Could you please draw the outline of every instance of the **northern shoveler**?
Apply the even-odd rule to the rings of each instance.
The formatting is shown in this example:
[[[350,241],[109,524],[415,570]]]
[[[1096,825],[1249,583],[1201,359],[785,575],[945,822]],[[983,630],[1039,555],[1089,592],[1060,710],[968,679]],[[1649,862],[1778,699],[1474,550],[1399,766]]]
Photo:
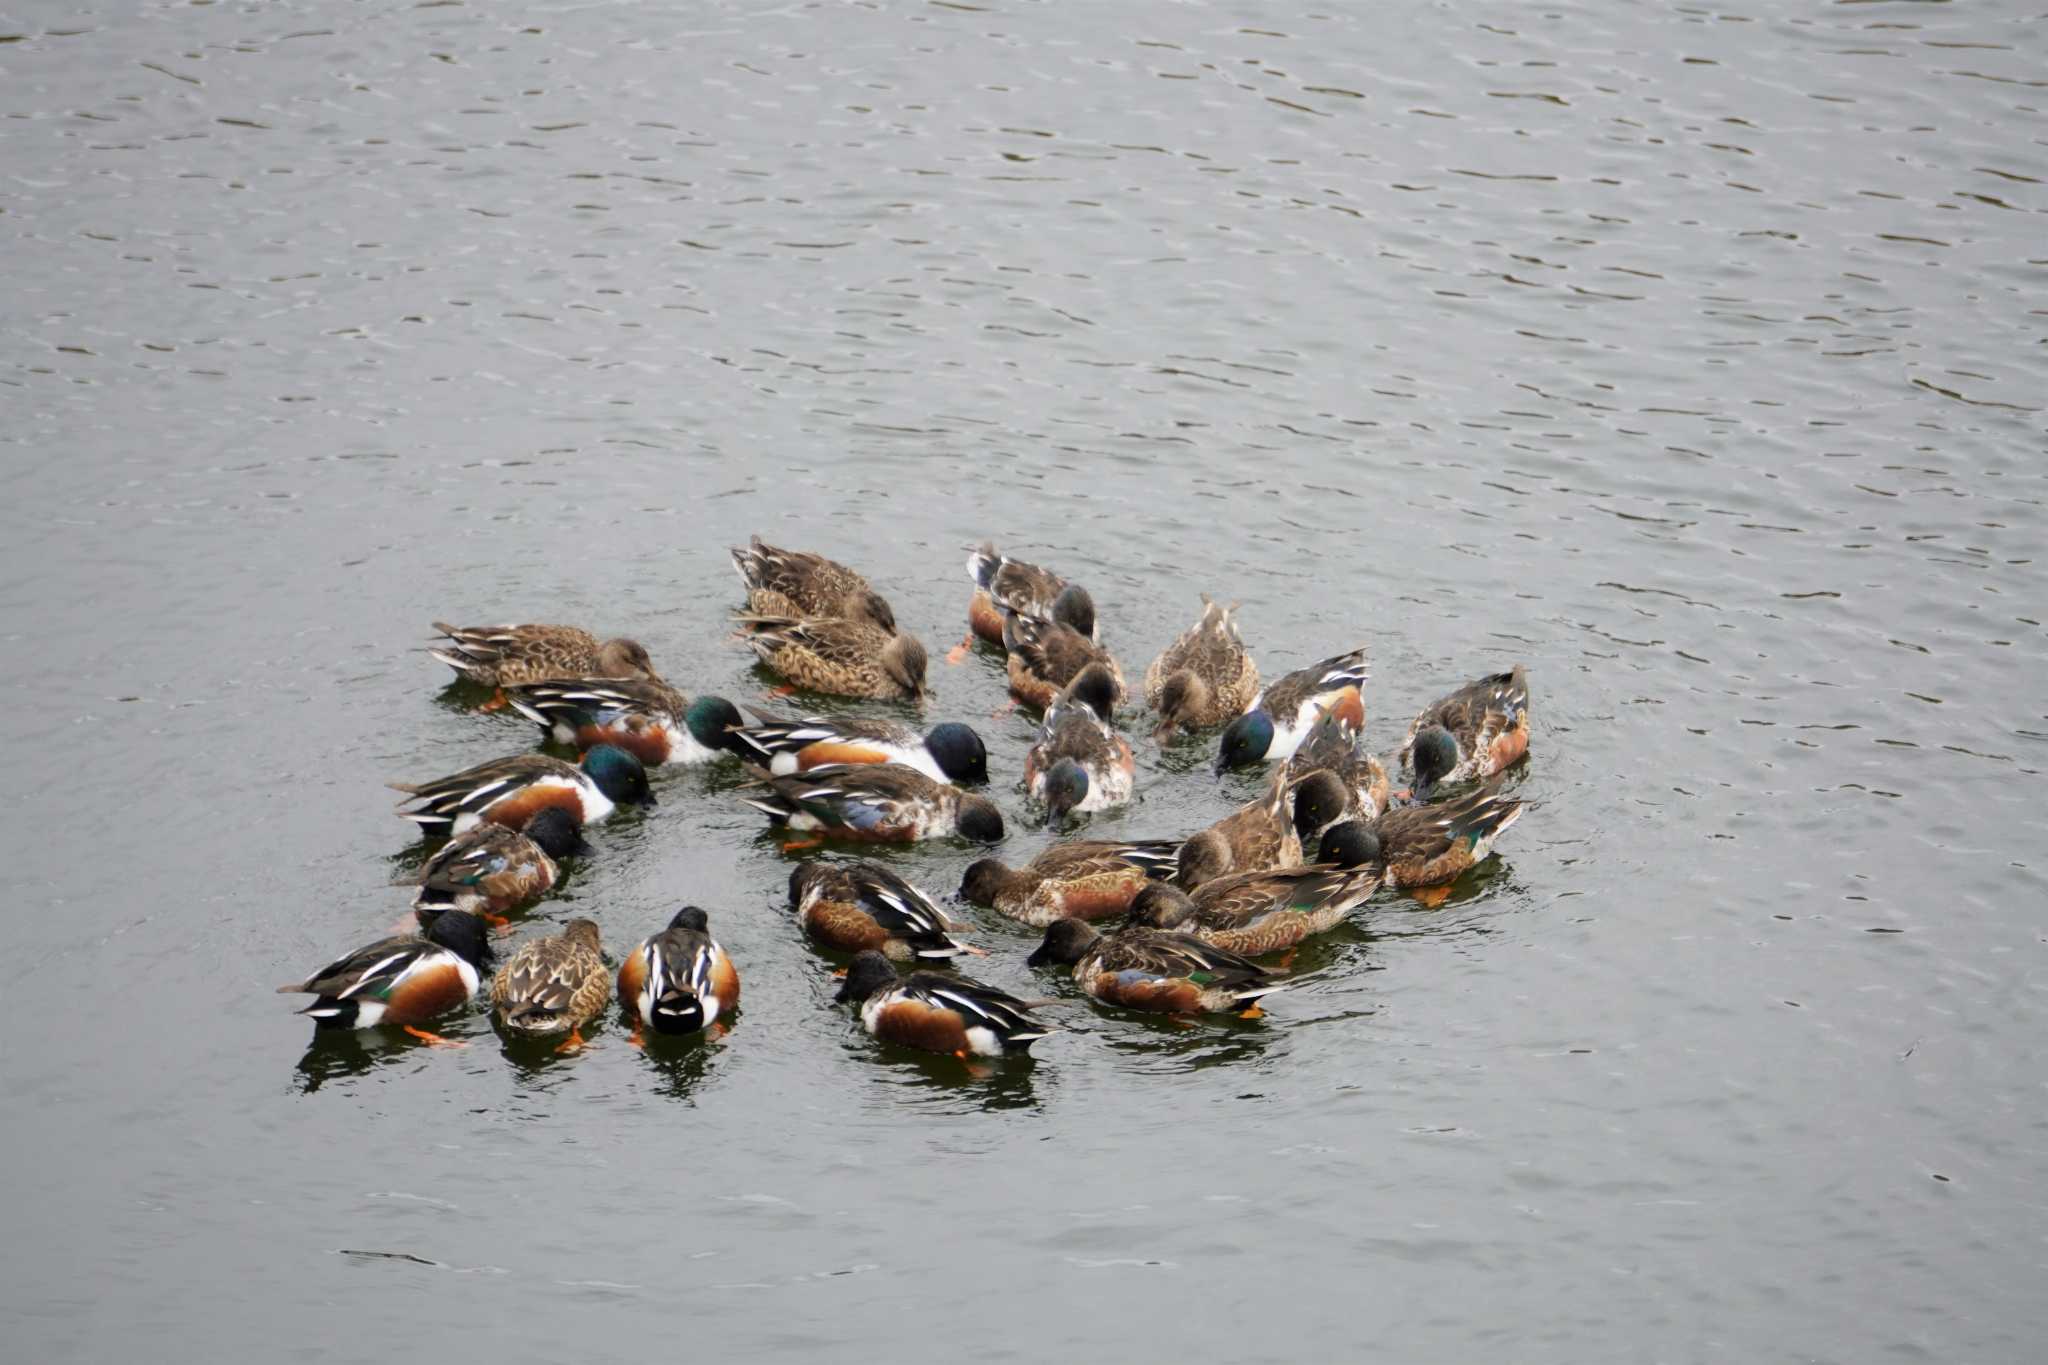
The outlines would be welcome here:
[[[1445,885],[1488,855],[1495,840],[1520,817],[1524,803],[1487,788],[1441,804],[1398,806],[1386,812],[1373,827],[1384,853],[1388,883],[1408,889]]]
[[[557,1050],[570,1051],[582,1047],[581,1025],[599,1016],[610,994],[611,975],[603,960],[598,926],[587,918],[570,919],[558,935],[529,940],[501,967],[492,982],[491,999],[499,1023],[515,1033],[530,1035],[570,1034]]]
[[[1415,774],[1414,799],[1422,802],[1439,783],[1491,778],[1526,756],[1530,737],[1529,694],[1525,669],[1519,664],[1510,671],[1481,678],[1424,707],[1411,724],[1397,756],[1404,767],[1412,766]]]
[[[963,978],[920,971],[901,978],[883,953],[867,949],[855,957],[836,999],[858,1006],[863,1027],[876,1038],[940,1054],[994,1056],[1026,1051],[1032,1043],[1056,1031],[1033,1016],[1031,1004],[987,986]]]
[[[620,1006],[635,1019],[634,1040],[639,1040],[642,1026],[666,1035],[683,1035],[702,1031],[737,1009],[740,997],[740,976],[727,954],[710,935],[706,911],[688,905],[675,914],[666,928],[639,943],[621,964],[615,981]]]
[[[1005,645],[1004,621],[1007,616],[1020,615],[1037,620],[1058,620],[1093,641],[1097,638],[1094,605],[1086,590],[1039,566],[1002,556],[987,543],[969,557],[967,569],[976,586],[968,608],[971,634],[995,645]]]
[[[1237,630],[1234,619],[1236,604],[1221,606],[1204,594],[1202,616],[1151,663],[1144,677],[1145,697],[1160,718],[1152,738],[1163,744],[1177,729],[1194,730],[1226,722],[1249,708],[1259,691],[1259,673]]]
[[[1240,955],[1191,935],[1128,923],[1105,935],[1087,921],[1069,918],[1053,922],[1039,948],[1027,959],[1029,965],[1071,964],[1073,978],[1085,993],[1098,1001],[1137,1010],[1172,1013],[1255,1011],[1253,1002],[1282,988],[1274,973]]]
[[[896,633],[896,620],[889,604],[858,571],[819,555],[768,546],[756,534],[746,548],[735,547],[730,554],[746,589],[749,612],[763,616],[793,618],[838,618],[867,621],[888,634]]]
[[[647,652],[637,641],[623,637],[600,641],[591,632],[572,626],[541,624],[514,624],[460,628],[438,621],[432,625],[448,642],[429,649],[430,654],[465,678],[487,686],[510,686],[552,677],[569,676],[658,678]]]
[[[912,635],[887,631],[867,620],[753,616],[737,618],[747,642],[763,665],[798,688],[847,697],[921,700],[925,693],[927,659],[923,645]]]
[[[973,950],[952,936],[954,927],[945,913],[923,892],[892,871],[876,863],[808,861],[795,868],[789,882],[791,907],[809,933],[825,945],[843,951],[879,950],[893,960],[945,960]]]
[[[734,730],[731,737],[749,759],[766,767],[774,775],[784,775],[832,764],[895,763],[914,768],[932,779],[960,784],[985,784],[988,779],[986,747],[978,733],[957,721],[939,724],[922,736],[902,723],[882,718],[825,717],[779,720],[757,714],[757,723]]]
[[[1038,739],[1025,755],[1025,783],[1028,796],[1044,804],[1049,824],[1058,824],[1070,812],[1086,813],[1115,807],[1129,801],[1134,786],[1135,760],[1130,744],[1109,725],[1118,686],[1106,667],[1092,663],[1079,673],[1045,711]]]
[[[1294,787],[1283,767],[1273,769],[1266,793],[1183,842],[1174,881],[1186,891],[1224,874],[1296,866],[1302,862],[1302,847],[1297,825]]]
[[[1157,928],[1184,931],[1232,951],[1254,956],[1285,950],[1338,924],[1349,910],[1367,900],[1380,885],[1385,872],[1378,843],[1362,825],[1349,821],[1325,835],[1322,852],[1334,861],[1290,868],[1227,874],[1204,883],[1190,894],[1163,883],[1146,888],[1132,904],[1131,921]]]
[[[1012,615],[1004,623],[1004,642],[1008,652],[1007,671],[1011,692],[1024,703],[1044,710],[1088,664],[1102,664],[1115,682],[1113,704],[1121,704],[1126,694],[1124,679],[1116,660],[1088,636],[1059,621]]]
[[[1369,676],[1363,647],[1286,674],[1254,697],[1244,713],[1231,721],[1221,736],[1216,771],[1261,762],[1276,762],[1290,758],[1324,709],[1335,713],[1362,729],[1365,721],[1361,687]]]
[[[481,967],[489,958],[487,927],[479,917],[459,910],[442,914],[428,924],[423,935],[389,937],[358,949],[318,970],[303,981],[277,987],[279,993],[308,993],[318,997],[298,1013],[314,1018],[317,1028],[361,1028],[387,1024],[403,1026],[406,1032],[429,1042],[447,1042],[417,1026],[474,998],[479,988]]]
[[[424,922],[449,911],[463,911],[496,918],[552,889],[559,875],[558,859],[589,851],[576,818],[559,806],[549,806],[535,812],[518,831],[487,820],[454,837],[433,853],[418,873],[413,908]]]
[[[627,750],[649,768],[671,762],[688,765],[707,762],[728,754],[745,754],[731,737],[731,731],[745,723],[737,709],[722,697],[704,696],[693,701],[663,681],[648,679],[606,679],[575,677],[550,679],[506,688],[507,701],[518,713],[537,724],[546,738],[585,750],[604,743]]]
[[[1042,928],[1061,918],[1103,919],[1123,915],[1138,892],[1152,880],[1173,877],[1180,845],[1172,839],[1144,842],[1071,841],[1048,846],[1023,868],[1013,869],[996,859],[980,859],[966,869],[959,893],[968,903],[991,909],[1027,925]]]
[[[933,780],[912,768],[896,764],[826,765],[802,773],[765,777],[741,789],[740,799],[779,825],[798,832],[817,831],[831,837],[876,841],[905,842],[954,834],[981,842],[998,842],[1004,835],[1002,815],[988,799]]]
[[[491,761],[442,778],[419,784],[390,783],[391,788],[408,794],[398,807],[399,815],[420,825],[423,835],[458,834],[486,820],[518,830],[541,809],[558,806],[581,824],[593,824],[608,818],[616,804],[656,804],[644,767],[631,753],[603,744],[586,752],[579,767],[544,754],[525,754]]]
[[[1365,747],[1358,728],[1348,718],[1333,711],[1325,711],[1287,762],[1285,771],[1297,785],[1297,812],[1304,808],[1300,781],[1316,771],[1328,771],[1338,779],[1346,794],[1343,811],[1326,811],[1320,821],[1304,833],[1318,832],[1337,820],[1353,815],[1370,822],[1387,809],[1391,784],[1383,763]]]

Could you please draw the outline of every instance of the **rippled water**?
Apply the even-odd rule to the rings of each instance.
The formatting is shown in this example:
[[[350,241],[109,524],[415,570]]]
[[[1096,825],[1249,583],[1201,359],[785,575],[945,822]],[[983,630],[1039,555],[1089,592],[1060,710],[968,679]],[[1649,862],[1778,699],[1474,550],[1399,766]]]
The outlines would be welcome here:
[[[512,1355],[678,1347],[800,1359],[853,1342],[990,1359],[1197,1351],[1236,1358],[2023,1360],[2043,1330],[2042,605],[2045,82],[2039,16],[2020,6],[1856,3],[1795,8],[1000,4],[979,5],[125,5],[17,10],[0,50],[0,229],[11,279],[0,353],[14,817],[0,1321],[19,1359],[275,1354],[350,1360],[513,1338]],[[535,925],[592,913],[616,947],[699,901],[745,973],[745,1010],[725,1044],[639,1054],[612,1025],[578,1058],[509,1056],[480,1017],[458,1053],[373,1038],[318,1047],[269,987],[377,934],[401,912],[407,836],[383,789],[526,746],[522,726],[448,704],[422,645],[429,618],[571,620],[639,635],[682,686],[748,699],[765,684],[721,635],[736,594],[724,550],[753,531],[859,562],[937,654],[963,629],[965,551],[983,536],[1088,582],[1125,668],[1139,670],[1211,593],[1233,599],[1267,675],[1367,639],[1376,740],[1452,682],[1521,659],[1537,692],[1529,815],[1439,911],[1388,894],[1308,951],[1264,1022],[1176,1028],[1069,1004],[1037,1060],[978,1080],[871,1045],[781,907],[787,862],[716,772],[663,773],[659,808],[615,823]],[[987,654],[937,673],[933,714],[983,726],[1020,857],[1040,842],[1010,787],[1029,736]],[[1184,833],[1249,793],[1207,776],[1205,746],[1140,746],[1141,799],[1098,831]],[[1034,995],[1066,989],[1022,965],[1031,936],[977,916],[986,979]],[[951,891],[971,850],[942,844],[899,857],[933,891]]]

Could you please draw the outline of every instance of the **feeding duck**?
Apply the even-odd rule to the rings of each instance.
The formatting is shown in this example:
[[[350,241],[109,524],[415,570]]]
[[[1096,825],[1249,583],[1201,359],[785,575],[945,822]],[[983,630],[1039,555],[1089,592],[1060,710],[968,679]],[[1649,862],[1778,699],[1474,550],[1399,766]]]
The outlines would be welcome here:
[[[1292,948],[1311,935],[1334,927],[1348,911],[1368,899],[1380,885],[1384,874],[1381,850],[1372,833],[1356,822],[1346,822],[1325,834],[1320,853],[1327,861],[1314,865],[1227,874],[1203,883],[1190,894],[1163,882],[1144,889],[1131,905],[1130,919],[1137,924],[1186,932],[1231,951],[1256,956]]]
[[[1438,783],[1490,778],[1526,756],[1530,736],[1529,695],[1525,669],[1518,665],[1510,671],[1477,679],[1427,706],[1413,719],[1398,755],[1402,765],[1414,767],[1414,800],[1423,801]]]
[[[766,545],[756,534],[748,547],[731,549],[732,560],[746,589],[748,610],[755,615],[796,619],[815,618],[838,618],[867,621],[888,635],[896,633],[896,621],[890,605],[859,572],[823,556]]]
[[[1141,842],[1071,841],[1048,846],[1023,868],[1013,869],[996,859],[980,859],[966,868],[959,894],[970,903],[990,909],[1030,926],[1042,928],[1061,918],[1100,919],[1123,915],[1138,892],[1152,880],[1173,876],[1180,844],[1171,840]]]
[[[314,1018],[317,1028],[362,1028],[385,1024],[402,1026],[407,1033],[433,1043],[449,1042],[416,1026],[474,998],[480,986],[480,969],[489,956],[487,928],[479,917],[456,909],[440,915],[428,924],[423,935],[390,937],[362,947],[316,971],[303,981],[278,987],[278,993],[308,993],[318,997],[298,1013]]]
[[[1070,812],[1086,813],[1111,808],[1129,801],[1134,785],[1135,761],[1131,746],[1109,724],[1119,684],[1100,663],[1087,665],[1045,711],[1038,739],[1025,755],[1025,783],[1028,796],[1045,805],[1049,824],[1058,824]]]
[[[570,1034],[557,1051],[573,1051],[584,1046],[580,1026],[599,1016],[610,993],[611,975],[604,962],[598,926],[587,918],[570,919],[558,935],[528,940],[500,969],[492,982],[491,1001],[500,1024],[516,1033],[530,1035]]]
[[[1273,768],[1265,793],[1185,841],[1179,852],[1174,880],[1185,890],[1192,890],[1206,881],[1227,873],[1297,866],[1302,860],[1302,846],[1298,828],[1295,785],[1284,767]]]
[[[1070,918],[1054,921],[1039,948],[1027,959],[1028,965],[1071,964],[1073,978],[1085,993],[1098,1001],[1136,1010],[1173,1013],[1242,1011],[1248,1018],[1257,1016],[1255,1001],[1282,988],[1274,973],[1237,954],[1189,934],[1130,923],[1104,935],[1088,921]]]
[[[1144,677],[1145,697],[1160,719],[1152,738],[1163,744],[1178,728],[1191,731],[1225,722],[1247,710],[1259,692],[1259,672],[1237,631],[1234,619],[1236,605],[1219,606],[1204,593],[1202,616],[1151,663]]]
[[[1389,884],[1406,888],[1424,888],[1445,885],[1488,855],[1495,840],[1521,816],[1523,802],[1483,788],[1459,798],[1438,804],[1397,806],[1382,815],[1373,827],[1383,852]]]
[[[586,630],[567,625],[517,624],[460,628],[438,621],[432,625],[447,642],[429,649],[431,656],[448,665],[463,677],[486,686],[502,687],[554,677],[570,676],[658,678],[645,648],[633,639],[618,637],[602,641]]]
[[[1335,712],[1362,730],[1365,721],[1361,688],[1369,676],[1363,647],[1286,674],[1254,697],[1243,714],[1231,721],[1220,738],[1216,771],[1261,762],[1277,762],[1291,757],[1323,709]]]
[[[888,631],[865,619],[748,616],[737,618],[745,639],[763,665],[797,687],[821,693],[860,698],[921,700],[925,694],[927,658],[922,644],[912,635]]]
[[[580,824],[593,824],[608,818],[616,804],[656,804],[644,767],[632,754],[611,745],[600,745],[584,754],[580,767],[543,754],[525,754],[487,762],[439,779],[417,784],[391,783],[393,789],[409,794],[398,806],[399,815],[420,825],[423,835],[459,834],[486,820],[518,830],[542,808],[560,807]]]
[[[616,977],[617,997],[622,1008],[635,1019],[633,1042],[640,1046],[642,1026],[665,1035],[683,1035],[703,1031],[739,1007],[740,978],[731,960],[709,933],[707,912],[688,905],[675,914],[665,929],[640,942],[621,964]]]
[[[1087,635],[1058,620],[1040,620],[1013,614],[1004,621],[1004,642],[1008,652],[1007,671],[1011,692],[1026,704],[1044,710],[1087,665],[1100,664],[1107,669],[1114,684],[1113,704],[1121,704],[1126,694],[1124,678],[1114,658]]]
[[[866,949],[853,959],[837,1000],[857,1005],[863,1027],[877,1039],[964,1058],[973,1055],[992,1057],[1028,1050],[1030,1044],[1056,1031],[1031,1014],[1032,1004],[965,978],[920,971],[901,978],[883,953]]]
[[[957,721],[939,724],[920,737],[911,727],[884,718],[810,717],[788,721],[757,715],[757,723],[733,730],[731,738],[749,759],[767,768],[773,775],[784,775],[831,764],[895,763],[915,769],[934,780],[963,784],[985,784],[988,779],[986,748],[979,734]]]
[[[967,570],[976,587],[969,603],[969,622],[972,635],[994,645],[1005,646],[1004,623],[1008,616],[1019,615],[1038,620],[1057,620],[1094,642],[1097,638],[1094,603],[1086,590],[1039,566],[999,555],[992,544],[985,544],[968,558]]]
[[[923,892],[886,867],[866,861],[839,862],[808,861],[795,868],[789,882],[791,907],[807,931],[820,942],[842,951],[879,950],[892,960],[946,960],[963,953],[980,953],[953,937],[953,925],[945,913]]]
[[[896,764],[826,765],[802,773],[764,777],[740,790],[741,801],[768,816],[771,822],[797,832],[817,831],[827,836],[872,841],[908,842],[954,834],[982,842],[998,842],[1004,835],[1002,815],[986,798],[934,780],[911,768]]]
[[[1286,772],[1295,782],[1318,770],[1327,770],[1340,780],[1346,796],[1341,810],[1324,812],[1306,833],[1317,833],[1338,820],[1352,816],[1371,822],[1387,809],[1391,783],[1383,763],[1364,746],[1358,727],[1346,716],[1334,710],[1325,710],[1286,764]],[[1303,801],[1297,785],[1297,813],[1303,809]]]
[[[588,851],[578,821],[562,807],[549,806],[535,812],[518,831],[490,821],[476,824],[435,851],[418,873],[413,908],[423,922],[449,911],[471,912],[492,920],[552,889],[559,875],[558,859]]]
[[[687,765],[707,762],[725,755],[741,752],[729,733],[745,722],[736,708],[722,697],[704,696],[693,701],[662,680],[564,677],[517,685],[505,689],[509,706],[539,726],[544,737],[585,750],[604,743],[629,751],[647,768],[673,762]]]

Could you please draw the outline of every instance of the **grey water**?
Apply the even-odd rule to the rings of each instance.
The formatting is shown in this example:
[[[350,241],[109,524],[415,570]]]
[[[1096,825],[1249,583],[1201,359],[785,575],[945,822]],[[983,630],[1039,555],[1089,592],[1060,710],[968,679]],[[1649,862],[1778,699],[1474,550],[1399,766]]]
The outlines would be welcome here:
[[[2040,13],[2015,4],[1595,5],[109,3],[40,2],[0,18],[0,440],[8,473],[0,599],[9,746],[0,1337],[11,1360],[370,1358],[488,1347],[510,1358],[680,1351],[791,1361],[847,1349],[911,1358],[2031,1360],[2045,1327],[2042,851],[2048,84]],[[1111,647],[1133,675],[1214,595],[1232,601],[1266,676],[1364,642],[1375,744],[1452,684],[1522,661],[1535,695],[1523,819],[1438,908],[1386,891],[1302,954],[1264,1019],[1178,1026],[1098,1009],[1023,960],[1035,936],[963,906],[985,981],[1062,1002],[1034,1060],[972,1071],[867,1039],[785,908],[788,856],[735,799],[732,767],[661,771],[658,808],[616,820],[520,936],[589,914],[617,951],[695,901],[743,972],[744,1008],[724,1040],[636,1051],[615,1019],[574,1057],[505,1048],[481,1012],[446,1024],[460,1051],[375,1034],[320,1040],[270,988],[387,931],[418,853],[384,786],[532,747],[530,728],[444,695],[427,622],[562,621],[638,636],[677,685],[757,705],[769,682],[727,636],[738,587],[725,553],[752,533],[857,563],[934,653],[927,717],[983,730],[1015,860],[1047,840],[1015,786],[1031,733],[989,651],[940,662],[965,629],[965,554],[983,538],[1089,585]],[[1250,796],[1257,778],[1212,778],[1210,739],[1154,747],[1135,715],[1139,797],[1090,833],[1184,835]],[[888,855],[942,897],[978,850],[946,840]]]

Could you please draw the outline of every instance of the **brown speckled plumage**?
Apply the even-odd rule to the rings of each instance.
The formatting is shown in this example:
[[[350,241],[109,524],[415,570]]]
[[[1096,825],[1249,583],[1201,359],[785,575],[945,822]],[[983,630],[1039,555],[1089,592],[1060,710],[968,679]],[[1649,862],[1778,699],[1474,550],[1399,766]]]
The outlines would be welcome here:
[[[740,618],[750,646],[763,664],[799,688],[836,695],[882,699],[919,699],[924,694],[927,659],[921,642],[906,634],[892,634],[866,620],[836,619],[801,620],[755,616]]]
[[[1022,868],[1013,869],[994,859],[981,860],[968,868],[960,892],[970,903],[993,909],[1011,919],[1041,929],[1059,918],[1102,919],[1124,915],[1131,901],[1148,882],[1172,871],[1175,847],[1170,841],[1142,842],[1067,841],[1046,847]]]
[[[622,637],[601,641],[589,632],[574,626],[535,624],[459,627],[436,621],[433,626],[447,641],[430,649],[432,656],[473,681],[489,686],[516,685],[553,677],[633,677],[658,678],[647,652],[638,642]]]
[[[503,965],[492,981],[491,1001],[498,1020],[507,1028],[527,1034],[570,1033],[602,1012],[611,993],[612,978],[602,958],[598,926],[582,918],[569,920],[559,935],[529,940]]]
[[[767,545],[756,535],[748,547],[731,550],[732,560],[745,586],[749,611],[757,615],[796,618],[840,618],[864,620],[890,634],[897,628],[893,610],[860,573],[824,556]]]
[[[1234,619],[1235,605],[1224,607],[1203,594],[1204,611],[1200,619],[1162,652],[1147,669],[1144,680],[1146,701],[1161,715],[1155,737],[1163,740],[1176,728],[1191,730],[1220,724],[1243,712],[1259,691],[1259,671],[1239,636]]]
[[[1302,844],[1294,823],[1293,788],[1284,766],[1274,768],[1265,794],[1186,841],[1181,852],[1176,883],[1189,890],[1225,873],[1294,867],[1302,862]]]

